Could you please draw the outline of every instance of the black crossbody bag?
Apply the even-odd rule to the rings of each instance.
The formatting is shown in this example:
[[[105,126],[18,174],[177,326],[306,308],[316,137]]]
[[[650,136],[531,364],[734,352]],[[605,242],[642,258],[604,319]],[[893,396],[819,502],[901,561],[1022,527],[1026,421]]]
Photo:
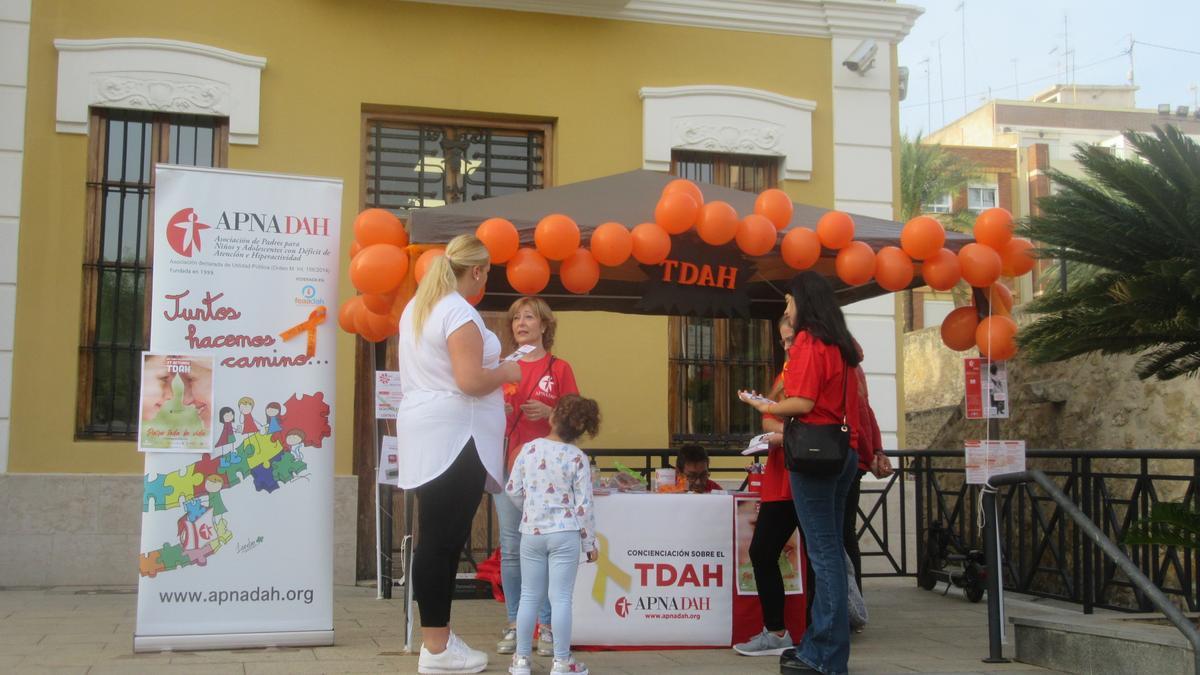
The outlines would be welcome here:
[[[850,432],[847,421],[848,394],[847,390],[849,365],[844,363],[843,396],[843,415],[841,424],[807,424],[794,418],[789,418],[784,429],[784,448],[785,464],[790,471],[813,476],[835,476],[841,472],[850,449]]]

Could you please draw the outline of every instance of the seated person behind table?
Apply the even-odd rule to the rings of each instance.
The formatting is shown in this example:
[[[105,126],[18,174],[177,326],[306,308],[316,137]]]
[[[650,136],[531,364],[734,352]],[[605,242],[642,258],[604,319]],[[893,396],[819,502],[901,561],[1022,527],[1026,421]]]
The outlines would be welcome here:
[[[701,445],[689,444],[681,447],[676,460],[677,484],[686,484],[686,492],[708,493],[714,490],[722,490],[722,486],[709,478],[709,458],[705,449]]]

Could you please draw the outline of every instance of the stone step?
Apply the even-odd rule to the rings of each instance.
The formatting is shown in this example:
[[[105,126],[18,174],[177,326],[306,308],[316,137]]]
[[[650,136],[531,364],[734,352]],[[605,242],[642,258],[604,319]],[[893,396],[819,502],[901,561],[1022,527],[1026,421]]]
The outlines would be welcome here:
[[[1023,663],[1074,673],[1195,673],[1192,646],[1181,632],[1163,618],[1161,614],[1106,614],[1091,615],[1063,615],[1011,616],[1010,621],[1014,628],[1016,659]]]

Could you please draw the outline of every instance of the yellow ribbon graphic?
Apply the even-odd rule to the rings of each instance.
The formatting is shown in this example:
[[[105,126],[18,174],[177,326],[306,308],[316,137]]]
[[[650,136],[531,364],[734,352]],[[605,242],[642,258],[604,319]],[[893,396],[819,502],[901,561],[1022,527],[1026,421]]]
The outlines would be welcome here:
[[[630,590],[632,579],[630,575],[612,562],[608,555],[608,543],[605,536],[597,534],[597,569],[592,591],[592,596],[599,605],[603,607],[605,602],[607,581],[610,579],[627,592]]]
[[[307,320],[288,329],[282,332],[280,336],[283,341],[287,341],[303,332],[307,331],[307,347],[306,354],[308,358],[312,358],[315,354],[316,346],[316,335],[317,327],[325,321],[327,313],[325,306],[321,306],[312,311]]]

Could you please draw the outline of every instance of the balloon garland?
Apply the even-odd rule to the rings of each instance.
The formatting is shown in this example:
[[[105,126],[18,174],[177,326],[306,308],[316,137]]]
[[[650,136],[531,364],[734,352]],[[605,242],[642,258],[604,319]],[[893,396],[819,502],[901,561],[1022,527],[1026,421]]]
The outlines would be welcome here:
[[[975,240],[956,253],[945,248],[946,231],[938,219],[919,215],[902,226],[899,246],[886,246],[877,251],[856,237],[854,220],[849,214],[835,210],[824,213],[813,228],[788,228],[794,213],[789,195],[778,189],[767,189],[756,197],[753,213],[741,216],[725,201],[706,202],[700,188],[690,180],[676,178],[665,187],[654,210],[654,219],[631,228],[613,221],[596,227],[585,247],[578,225],[566,214],[548,214],[535,226],[533,246],[522,247],[516,226],[504,218],[488,218],[475,231],[488,250],[493,264],[503,264],[509,284],[519,293],[534,295],[545,289],[551,277],[551,261],[559,261],[557,273],[565,290],[584,295],[596,288],[603,267],[618,267],[631,258],[644,265],[658,265],[670,255],[672,236],[694,229],[702,241],[716,247],[734,242],[747,257],[767,256],[778,245],[782,261],[795,271],[809,269],[821,259],[822,249],[836,251],[833,268],[845,284],[856,287],[874,280],[882,289],[894,292],[911,287],[916,279],[936,290],[945,292],[964,280],[975,289],[976,305],[954,309],[941,323],[943,344],[957,352],[977,348],[985,356],[999,361],[1015,356],[1017,324],[1012,319],[1012,292],[998,279],[1022,276],[1034,268],[1031,241],[1013,236],[1013,216],[1003,208],[986,209],[975,220]],[[408,298],[398,290],[410,271],[418,284],[434,258],[445,253],[443,248],[411,248],[403,223],[388,210],[375,208],[363,210],[355,219],[349,276],[360,294],[344,303],[338,313],[339,327],[375,343],[397,333],[399,316]],[[476,305],[484,295],[469,300]]]

